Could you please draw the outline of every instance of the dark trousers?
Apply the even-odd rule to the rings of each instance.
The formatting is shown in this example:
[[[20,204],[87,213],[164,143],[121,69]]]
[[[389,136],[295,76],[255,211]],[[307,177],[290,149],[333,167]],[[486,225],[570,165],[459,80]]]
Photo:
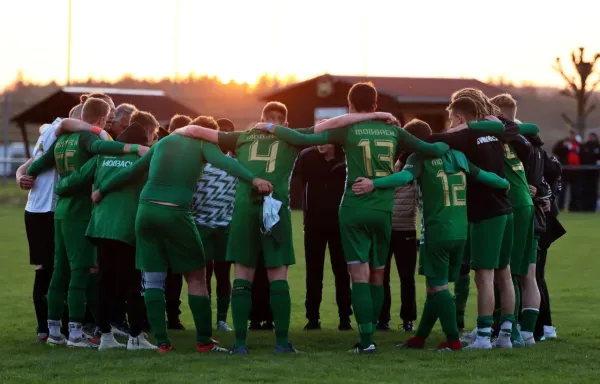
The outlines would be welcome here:
[[[215,261],[209,260],[206,264],[206,278],[207,288],[209,296],[212,296],[212,291],[211,282],[213,274],[214,274],[216,281],[216,292],[217,296],[230,296],[232,287],[231,282],[230,275],[231,263],[224,261]]]
[[[339,318],[345,320],[351,316],[351,299],[350,278],[342,247],[339,226],[337,221],[333,222],[326,221],[317,225],[304,225],[304,239],[306,266],[306,298],[305,302],[306,318],[310,320],[319,320],[322,297],[324,273],[325,253],[327,246],[329,247],[330,259],[335,282],[336,300]]]
[[[385,270],[384,283],[384,289],[385,297],[379,321],[388,323],[391,319],[391,295],[390,282],[391,264],[392,254],[394,257],[397,270],[400,280],[400,295],[401,301],[400,318],[404,321],[415,321],[417,316],[415,277],[415,272],[417,260],[417,244],[416,231],[392,231],[390,250]]]
[[[581,171],[582,176],[581,185],[582,183],[581,192],[581,207],[583,211],[590,212],[595,212],[597,207],[598,194],[598,190],[599,172],[595,170],[590,171]]]
[[[107,333],[111,331],[111,320],[118,309],[114,307],[114,303],[119,303],[120,292],[124,292],[131,335],[135,337],[141,333],[144,319],[144,303],[141,291],[141,273],[135,267],[135,248],[125,243],[114,240],[103,239],[97,241],[98,273],[98,317],[98,325],[102,333]]]
[[[568,206],[569,211],[581,211],[581,175],[578,173],[581,171],[571,170],[563,170],[562,177],[562,188],[561,192],[558,197],[558,205],[561,210]],[[567,189],[569,190],[570,195],[570,199],[567,205],[566,199]]]
[[[273,322],[273,318],[270,306],[270,290],[268,277],[266,268],[264,264],[264,260],[261,256],[257,262],[252,288],[252,308],[250,316],[250,321],[253,323],[264,322],[262,321]]]
[[[550,298],[549,293],[545,279],[545,271],[547,256],[547,249],[538,249],[536,272],[536,278],[540,293],[541,299],[539,313],[534,333],[535,337],[539,339],[544,334],[543,327],[552,325],[552,321],[550,305]]]
[[[180,309],[181,301],[180,299],[182,291],[183,283],[183,274],[173,274],[169,269],[167,276],[165,286],[166,311],[168,322],[174,321],[173,322],[177,321],[181,313]]]

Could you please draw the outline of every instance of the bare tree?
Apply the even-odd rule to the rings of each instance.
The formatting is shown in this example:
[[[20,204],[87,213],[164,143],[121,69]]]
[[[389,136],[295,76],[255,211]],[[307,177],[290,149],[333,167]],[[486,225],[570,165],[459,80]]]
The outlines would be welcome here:
[[[595,73],[594,69],[595,64],[600,58],[600,53],[596,54],[591,61],[584,61],[584,48],[580,46],[578,57],[575,51],[572,52],[571,59],[579,78],[577,80],[575,75],[567,75],[564,70],[559,57],[557,57],[553,69],[559,73],[567,83],[566,88],[560,92],[563,95],[575,99],[577,106],[577,112],[575,120],[571,119],[567,114],[563,113],[561,115],[564,121],[572,128],[576,129],[582,137],[584,135],[586,126],[586,119],[597,106],[591,103],[591,98],[596,88],[600,83],[600,73]],[[597,79],[591,83],[590,79],[596,74]]]

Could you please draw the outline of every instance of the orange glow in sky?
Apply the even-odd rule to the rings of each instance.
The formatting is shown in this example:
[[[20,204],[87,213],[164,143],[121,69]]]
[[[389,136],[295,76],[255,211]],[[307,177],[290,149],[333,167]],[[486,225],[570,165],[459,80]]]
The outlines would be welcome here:
[[[482,80],[502,76],[518,83],[523,81],[555,85],[563,84],[562,79],[551,69],[556,55],[568,60],[571,50],[584,45],[590,55],[600,51],[600,2],[585,0],[556,1],[528,0],[504,0],[500,2],[473,0],[401,0],[342,1],[338,0],[218,0],[168,0],[154,1],[132,0],[72,0],[72,38],[71,79],[85,79],[89,76],[113,80],[128,72],[136,77],[157,78],[192,73],[215,75],[224,81],[253,82],[263,73],[285,75],[294,74],[299,80],[324,73],[428,77],[474,77]],[[68,0],[0,0],[0,88],[13,80],[20,69],[29,80],[66,82]],[[586,7],[589,11],[579,12],[580,7]]]

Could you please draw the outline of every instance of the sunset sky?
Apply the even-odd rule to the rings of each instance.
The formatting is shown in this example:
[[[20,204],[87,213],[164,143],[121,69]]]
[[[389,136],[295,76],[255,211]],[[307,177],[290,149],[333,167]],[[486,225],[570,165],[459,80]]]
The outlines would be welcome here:
[[[529,81],[539,84],[560,85],[562,80],[551,68],[556,55],[568,60],[571,49],[584,45],[590,54],[600,51],[600,2],[587,0],[505,0],[496,2],[475,0],[371,0],[367,1],[349,0],[218,0],[179,0],[179,18],[176,24],[176,0],[73,0],[71,79],[99,78],[114,79],[127,72],[139,77],[173,76],[175,72],[217,75],[224,81],[231,80],[252,82],[264,72],[284,76],[292,73],[301,79],[324,73],[427,77],[472,77],[484,80],[501,75],[516,82]],[[27,78],[36,81],[66,81],[68,0],[0,0],[0,89],[13,79],[21,69]]]

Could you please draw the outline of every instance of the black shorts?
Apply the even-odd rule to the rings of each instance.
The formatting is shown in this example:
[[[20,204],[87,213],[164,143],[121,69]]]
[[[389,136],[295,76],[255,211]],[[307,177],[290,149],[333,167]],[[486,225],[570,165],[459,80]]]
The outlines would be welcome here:
[[[30,255],[30,265],[41,265],[45,268],[52,268],[54,261],[54,212],[34,213],[25,211],[25,225],[27,237],[29,245]]]

